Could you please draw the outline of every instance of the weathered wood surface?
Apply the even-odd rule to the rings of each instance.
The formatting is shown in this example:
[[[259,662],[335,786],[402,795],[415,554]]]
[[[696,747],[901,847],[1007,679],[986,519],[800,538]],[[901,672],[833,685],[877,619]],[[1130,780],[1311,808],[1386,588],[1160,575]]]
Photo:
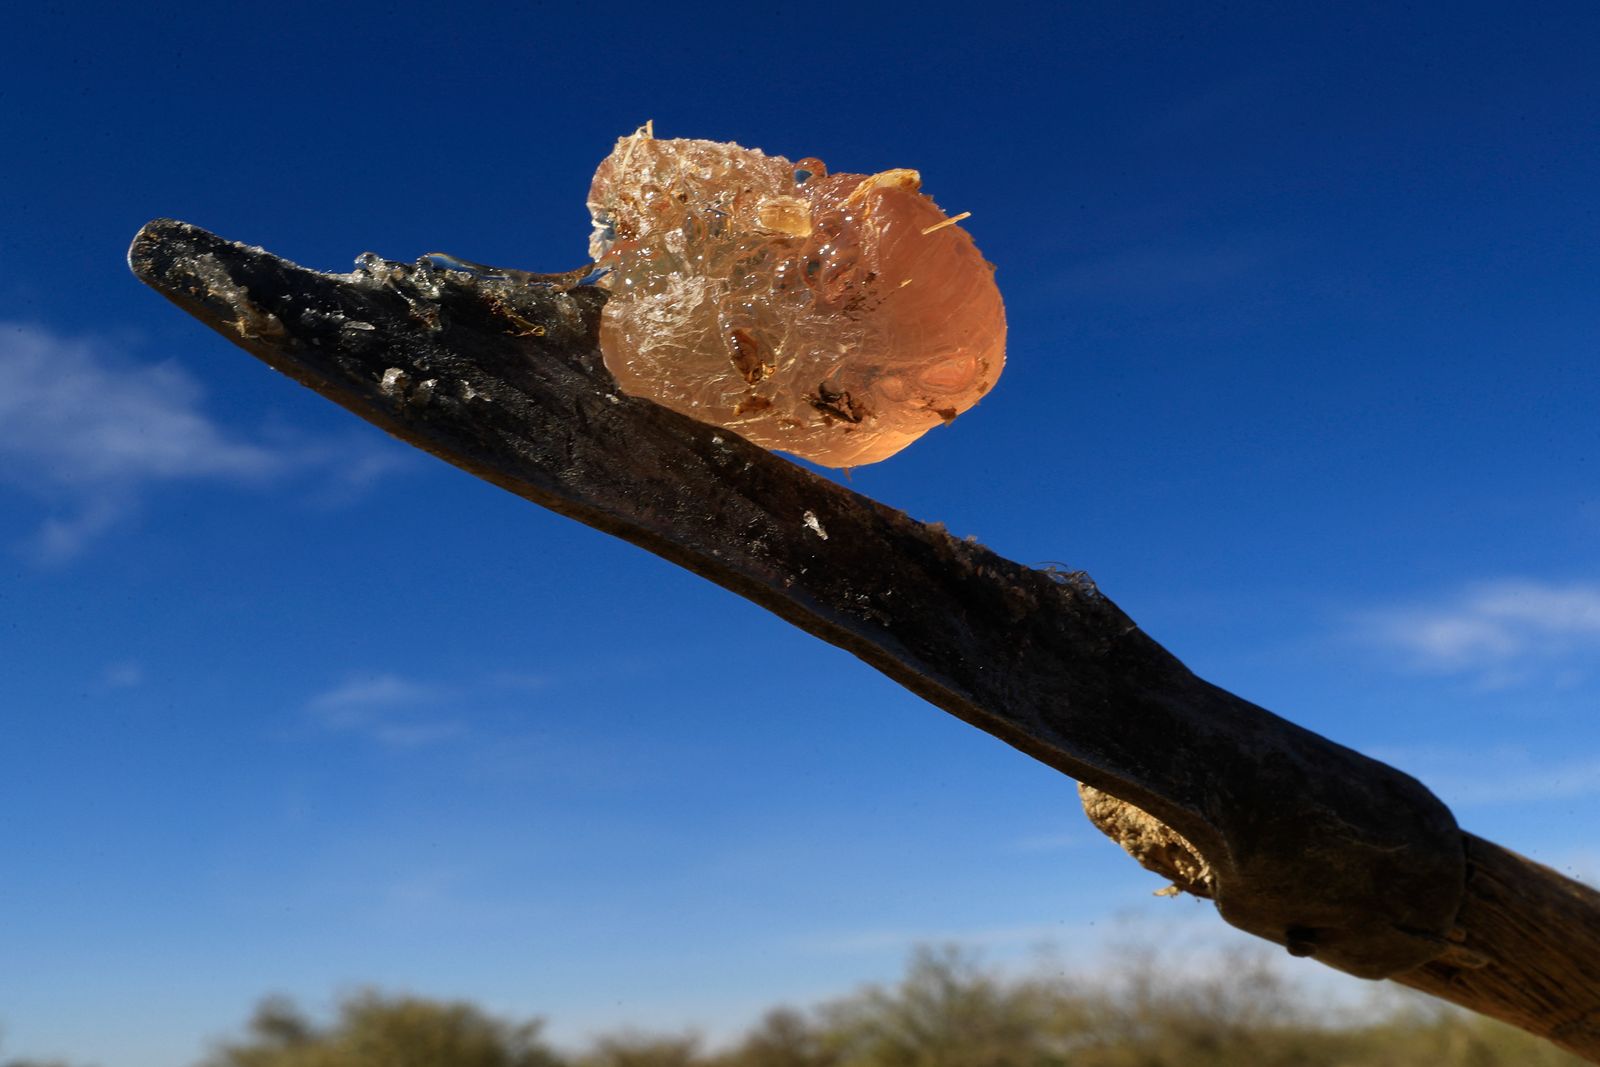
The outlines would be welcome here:
[[[1456,951],[1393,978],[1399,983],[1544,1036],[1584,1058],[1600,1064],[1600,892],[1509,850],[1471,834],[1465,834],[1468,863],[1467,891],[1457,920]]]
[[[846,649],[936,705],[1112,797],[1138,806],[1203,857],[1204,885],[1229,923],[1366,978],[1460,972],[1480,934],[1459,922],[1499,913],[1480,896],[1491,882],[1466,878],[1465,840],[1447,809],[1414,780],[1200,680],[1144,633],[1083,575],[1065,577],[1023,567],[823,479],[730,433],[618,393],[594,342],[604,294],[589,287],[563,291],[366,258],[353,275],[320,274],[182,223],[161,219],[136,236],[129,261],[138,277],[260,359],[389,432],[520,496],[630,541],[741,594],[822,639]],[[1511,1020],[1600,1058],[1595,989],[1577,989],[1558,1031]],[[1509,958],[1488,966],[1580,975],[1578,962]],[[1492,1015],[1523,1011],[1506,1003],[1470,1004],[1454,976],[1440,994]],[[1582,948],[1581,930],[1560,930],[1541,949],[1559,954]],[[1557,899],[1580,891],[1573,882],[1524,872]],[[1600,913],[1587,912],[1592,954]]]

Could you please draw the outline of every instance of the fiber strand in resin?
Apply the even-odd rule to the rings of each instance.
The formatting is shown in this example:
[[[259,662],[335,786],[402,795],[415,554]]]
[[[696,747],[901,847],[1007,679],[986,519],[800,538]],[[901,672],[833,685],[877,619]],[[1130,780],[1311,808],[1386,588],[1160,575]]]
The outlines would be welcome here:
[[[611,295],[602,315],[601,344],[606,363],[622,388],[702,421],[725,427],[764,447],[788,452],[827,466],[846,467],[881,461],[972,406],[995,384],[1004,363],[1005,318],[993,271],[966,233],[921,192],[918,172],[900,169],[872,175],[830,174],[815,158],[792,162],[733,144],[684,139],[655,139],[647,127],[621,140],[596,172],[588,202],[597,226],[590,246]]]

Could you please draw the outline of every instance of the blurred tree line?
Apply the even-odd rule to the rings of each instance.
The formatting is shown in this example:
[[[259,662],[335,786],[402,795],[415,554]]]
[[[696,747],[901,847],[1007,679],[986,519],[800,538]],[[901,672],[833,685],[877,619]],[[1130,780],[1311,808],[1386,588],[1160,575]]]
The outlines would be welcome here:
[[[775,1008],[730,1047],[711,1051],[694,1035],[622,1033],[601,1037],[581,1052],[559,1052],[542,1038],[542,1020],[506,1021],[468,1004],[366,991],[343,1000],[334,1019],[320,1025],[285,999],[270,998],[259,1004],[242,1037],[219,1044],[198,1067],[1417,1067],[1565,1067],[1584,1063],[1539,1039],[1496,1022],[1419,1001],[1395,1001],[1386,1009],[1335,1019],[1312,1007],[1261,957],[1241,958],[1209,978],[1165,974],[1151,954],[1140,954],[1119,976],[1095,982],[1061,977],[1004,978],[956,949],[916,952],[901,982],[891,987],[874,987],[809,1010]],[[0,1067],[67,1067],[14,1059]]]

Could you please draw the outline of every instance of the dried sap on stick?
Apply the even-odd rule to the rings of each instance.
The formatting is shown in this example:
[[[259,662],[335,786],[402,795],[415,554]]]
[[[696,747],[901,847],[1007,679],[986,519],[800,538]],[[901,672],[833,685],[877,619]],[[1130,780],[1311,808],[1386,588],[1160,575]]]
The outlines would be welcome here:
[[[648,126],[622,140],[597,170],[588,201],[596,226],[590,246],[610,295],[602,315],[601,344],[606,364],[626,393],[645,397],[696,419],[728,428],[757,444],[837,468],[881,461],[978,402],[1002,372],[1005,336],[1004,308],[992,272],[969,235],[922,193],[916,171],[830,175],[817,159],[790,160],[732,144],[686,139],[656,139]]]

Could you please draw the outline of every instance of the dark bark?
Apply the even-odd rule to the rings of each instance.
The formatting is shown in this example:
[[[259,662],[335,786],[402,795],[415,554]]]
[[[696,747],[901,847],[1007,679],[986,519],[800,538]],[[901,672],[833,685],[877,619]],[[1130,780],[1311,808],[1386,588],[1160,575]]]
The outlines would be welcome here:
[[[1397,982],[1538,1034],[1591,1061],[1600,1062],[1600,892],[1504,848],[1470,834],[1465,834],[1469,867],[1467,894],[1457,921],[1456,948],[1444,956],[1393,978]]]
[[[598,353],[595,333],[605,294],[592,288],[558,289],[366,259],[355,275],[319,274],[181,223],[158,220],[140,232],[129,255],[135,273],[183,308],[277,369],[402,439],[534,502],[638,545],[726,587],[857,656],[931,702],[1074,778],[1143,809],[1204,858],[1205,886],[1228,922],[1358,976],[1389,977],[1460,952],[1457,920],[1467,883],[1463,838],[1448,810],[1411,777],[1320,737],[1199,679],[1143,632],[1083,575],[1064,576],[1023,567],[841,487],[723,431],[618,392]]]

